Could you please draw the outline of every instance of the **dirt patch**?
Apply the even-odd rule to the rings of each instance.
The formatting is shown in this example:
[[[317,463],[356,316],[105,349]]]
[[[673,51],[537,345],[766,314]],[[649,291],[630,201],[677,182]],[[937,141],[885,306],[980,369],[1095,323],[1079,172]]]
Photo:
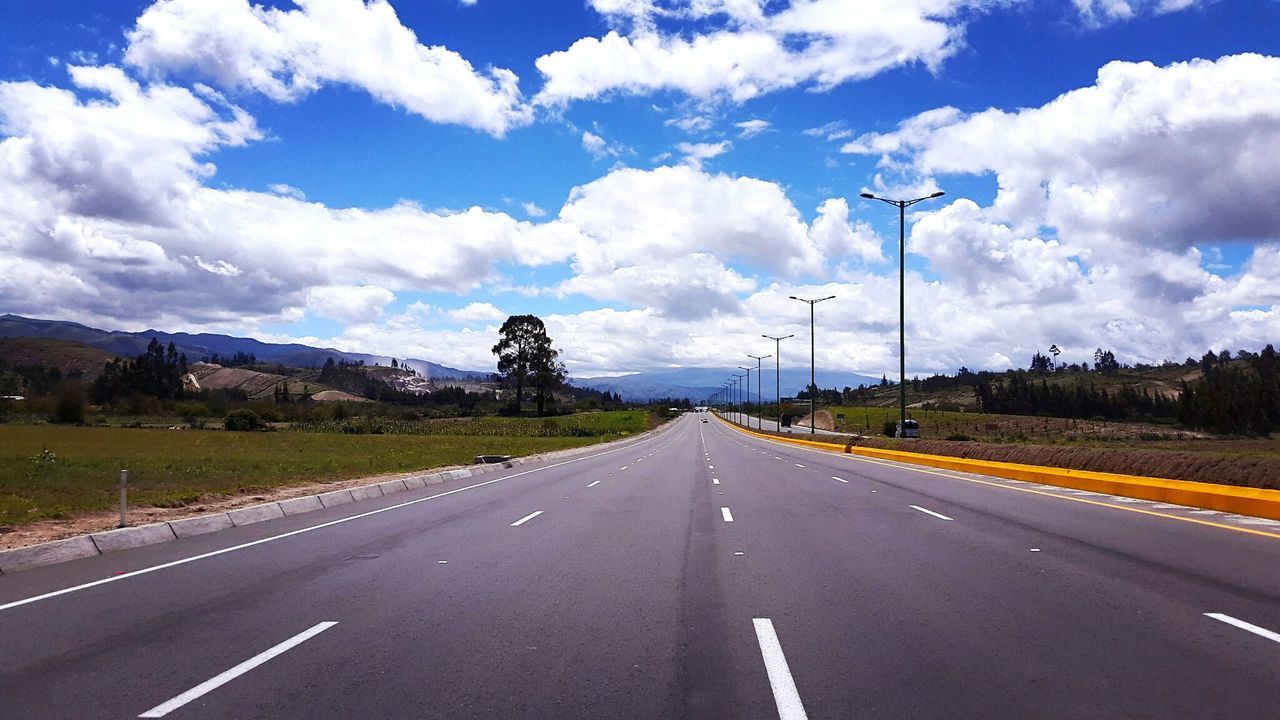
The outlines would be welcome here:
[[[128,520],[130,525],[135,526],[221,513],[237,508],[372,484],[451,468],[434,468],[427,471],[417,471],[266,489],[259,488],[244,491],[231,495],[213,495],[203,496],[193,503],[178,508],[144,507],[129,507]],[[13,549],[117,528],[119,516],[117,511],[88,514],[70,519],[44,520],[16,527],[0,526],[0,550]]]
[[[832,431],[835,430],[834,418],[831,412],[827,410],[820,409],[815,412],[816,425],[817,429]],[[804,427],[809,427],[809,415],[807,412],[793,421],[793,425]]]

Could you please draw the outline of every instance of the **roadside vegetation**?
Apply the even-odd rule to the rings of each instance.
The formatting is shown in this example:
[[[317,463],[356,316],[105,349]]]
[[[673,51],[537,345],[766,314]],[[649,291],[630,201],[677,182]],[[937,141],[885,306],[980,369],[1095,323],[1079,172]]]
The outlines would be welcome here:
[[[378,421],[384,432],[347,434],[338,429],[273,432],[243,432],[0,424],[0,527],[112,508],[117,501],[118,471],[128,468],[131,504],[171,507],[193,504],[212,496],[252,492],[293,483],[343,479],[471,463],[476,455],[528,455],[617,439],[649,429],[651,420],[647,411],[629,410],[538,419],[492,418],[458,422]]]

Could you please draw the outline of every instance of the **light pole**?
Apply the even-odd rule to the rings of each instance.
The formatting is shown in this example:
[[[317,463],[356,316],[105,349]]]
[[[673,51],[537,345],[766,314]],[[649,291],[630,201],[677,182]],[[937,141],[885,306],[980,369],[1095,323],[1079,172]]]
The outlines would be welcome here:
[[[742,404],[742,415],[746,417],[745,423],[749,429],[749,416],[745,416],[750,399],[750,367],[738,366],[737,367],[745,372],[745,391]],[[740,421],[743,419],[740,416]]]
[[[757,392],[763,400],[761,369],[761,361],[766,358],[773,356],[771,355],[757,356],[748,354],[748,357],[757,359]],[[762,416],[757,419],[758,430],[759,428],[762,432]]]
[[[903,434],[905,430],[906,410],[905,355],[905,208],[926,200],[934,199],[944,195],[944,191],[937,191],[926,197],[907,200],[892,200],[878,197],[871,193],[860,193],[860,197],[867,199],[880,201],[898,207],[900,223],[900,379],[900,416],[899,433]]]
[[[737,403],[735,409],[735,421],[740,423],[744,405],[744,388],[743,379],[749,377],[749,373],[742,375],[734,375],[735,381],[735,388],[737,395]],[[739,366],[739,369],[744,369]]]
[[[836,296],[831,296],[815,299],[805,299],[794,296],[789,296],[790,299],[796,300],[807,303],[810,307],[811,315],[811,382],[809,388],[811,411],[810,425],[811,431],[811,435],[816,433],[815,427],[816,423],[816,395],[815,362],[814,317],[814,307],[817,303],[834,298]]]
[[[782,415],[780,401],[780,340],[794,337],[794,335],[778,336],[762,335],[762,337],[775,341],[775,394],[778,414],[776,430],[780,433]]]

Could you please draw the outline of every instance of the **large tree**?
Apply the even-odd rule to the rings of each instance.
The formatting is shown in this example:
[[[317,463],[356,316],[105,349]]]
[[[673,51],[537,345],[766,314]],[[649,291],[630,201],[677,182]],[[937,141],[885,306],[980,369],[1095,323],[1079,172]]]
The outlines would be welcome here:
[[[500,340],[491,350],[498,358],[498,370],[505,383],[514,390],[514,406],[516,413],[520,413],[525,387],[530,385],[536,390],[539,413],[544,412],[546,400],[565,378],[564,365],[558,361],[559,352],[553,347],[542,320],[532,315],[515,315],[509,317],[500,328]]]

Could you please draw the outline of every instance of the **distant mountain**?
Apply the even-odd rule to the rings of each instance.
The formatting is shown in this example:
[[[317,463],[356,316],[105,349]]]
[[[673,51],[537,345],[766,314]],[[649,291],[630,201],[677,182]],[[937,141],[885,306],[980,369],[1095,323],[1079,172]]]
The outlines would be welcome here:
[[[574,385],[622,394],[623,400],[640,401],[665,397],[687,397],[695,402],[704,400],[720,390],[724,383],[734,374],[743,374],[736,368],[681,368],[683,369],[643,372],[625,376],[574,378]],[[855,387],[861,384],[873,385],[880,379],[849,372],[819,370],[815,374],[816,383],[821,389]],[[809,384],[809,369],[783,368],[781,372],[781,392],[784,397],[793,397]],[[775,381],[773,367],[765,366],[762,373],[764,393],[757,386],[757,372],[751,372],[750,395],[753,401],[771,401],[774,396]]]
[[[339,351],[331,348],[318,348],[300,344],[265,343],[255,339],[205,333],[198,334],[178,333],[150,330],[135,333],[102,330],[67,321],[33,319],[10,314],[0,315],[0,338],[37,337],[74,341],[123,357],[133,357],[144,352],[151,339],[155,338],[167,346],[171,342],[193,362],[213,355],[230,356],[240,352],[254,355],[261,362],[270,362],[296,367],[321,367],[329,357],[350,362],[363,361],[367,364],[389,365],[392,357]],[[484,380],[492,371],[461,370],[418,359],[401,359],[420,374],[432,379],[449,377],[464,380]]]

